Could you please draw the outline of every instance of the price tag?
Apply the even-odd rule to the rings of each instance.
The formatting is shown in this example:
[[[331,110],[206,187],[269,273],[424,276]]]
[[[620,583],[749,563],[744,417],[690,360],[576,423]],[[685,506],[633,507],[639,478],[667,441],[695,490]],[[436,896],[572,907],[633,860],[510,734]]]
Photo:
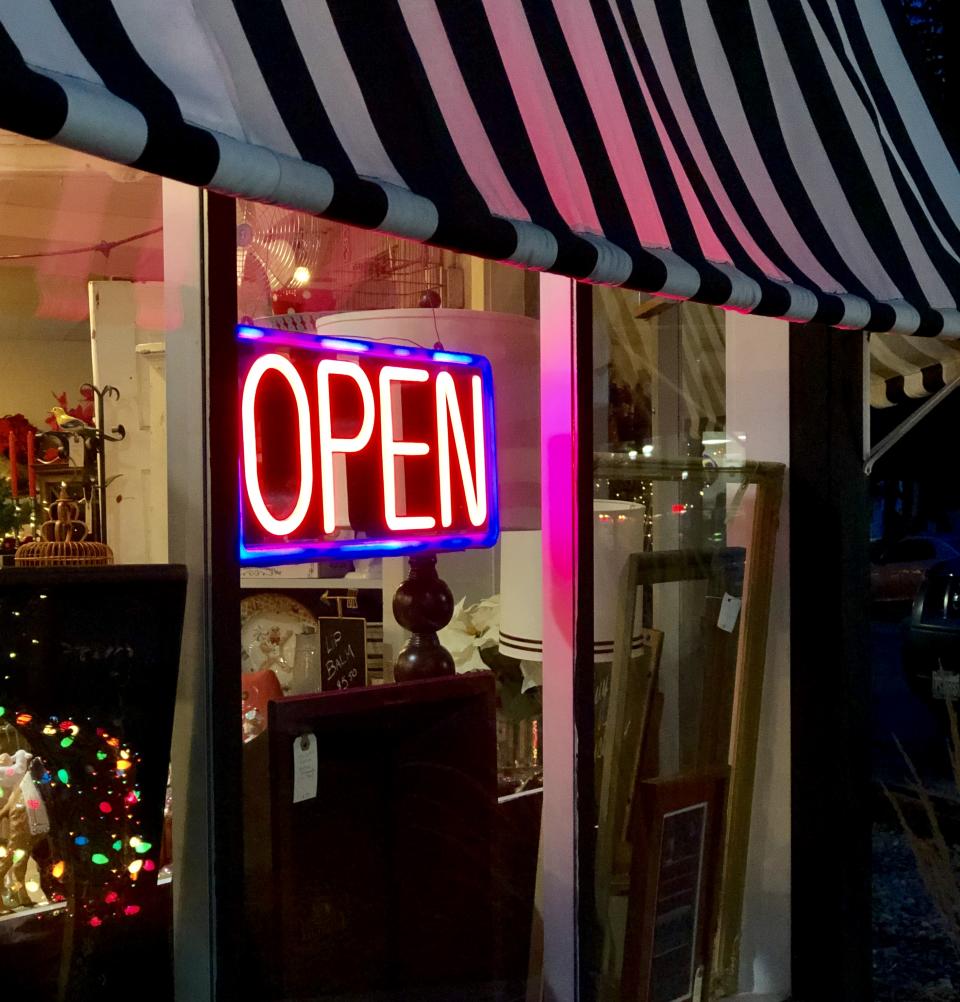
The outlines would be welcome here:
[[[726,632],[731,633],[734,631],[741,607],[742,600],[727,593],[725,593],[722,600],[717,623],[717,627]]]
[[[317,797],[318,771],[318,762],[316,738],[314,734],[305,734],[295,739],[293,745],[294,769],[293,804]]]

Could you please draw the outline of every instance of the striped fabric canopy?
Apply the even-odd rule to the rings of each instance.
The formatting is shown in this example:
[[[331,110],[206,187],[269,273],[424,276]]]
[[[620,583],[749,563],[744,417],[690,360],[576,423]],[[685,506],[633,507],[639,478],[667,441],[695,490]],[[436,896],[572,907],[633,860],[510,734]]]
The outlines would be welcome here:
[[[167,176],[524,266],[760,314],[882,331],[960,336],[960,175],[919,91],[881,0],[346,0],[0,0],[0,127],[85,150]]]
[[[870,403],[873,408],[888,408],[912,399],[928,397],[960,378],[960,343],[934,340],[891,334],[873,336],[870,341]]]

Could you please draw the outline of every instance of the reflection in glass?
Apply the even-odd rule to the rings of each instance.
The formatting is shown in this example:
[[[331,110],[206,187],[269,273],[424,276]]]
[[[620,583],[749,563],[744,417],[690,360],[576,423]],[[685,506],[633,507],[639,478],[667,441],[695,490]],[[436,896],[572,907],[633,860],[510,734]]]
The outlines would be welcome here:
[[[599,289],[594,298],[594,636],[594,789],[597,815],[594,892],[599,933],[590,963],[601,1000],[685,998],[697,992],[726,994],[735,984],[770,582],[782,469],[774,464],[743,463],[739,440],[726,434],[724,327],[719,310]],[[697,853],[670,868],[670,853],[679,853],[677,819],[700,817]],[[671,796],[674,813],[657,814]]]

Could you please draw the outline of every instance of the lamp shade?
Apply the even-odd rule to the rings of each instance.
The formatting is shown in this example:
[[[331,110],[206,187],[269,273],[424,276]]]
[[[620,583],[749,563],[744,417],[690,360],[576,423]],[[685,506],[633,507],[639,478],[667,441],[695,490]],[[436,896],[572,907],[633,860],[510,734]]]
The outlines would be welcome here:
[[[642,551],[644,534],[644,506],[635,503],[612,500],[594,500],[594,660],[599,663],[613,660],[618,606],[625,599],[621,592],[625,567],[630,554]],[[542,533],[537,530],[504,532],[501,537],[500,593],[501,597],[500,652],[520,660],[543,661],[542,574]],[[633,653],[638,655],[642,647],[640,633],[642,621],[638,614],[634,619]],[[639,590],[633,601],[639,603]]]
[[[543,661],[542,596],[542,532],[538,530],[502,532],[500,540],[500,587],[501,603],[499,649],[501,653],[519,660]]]

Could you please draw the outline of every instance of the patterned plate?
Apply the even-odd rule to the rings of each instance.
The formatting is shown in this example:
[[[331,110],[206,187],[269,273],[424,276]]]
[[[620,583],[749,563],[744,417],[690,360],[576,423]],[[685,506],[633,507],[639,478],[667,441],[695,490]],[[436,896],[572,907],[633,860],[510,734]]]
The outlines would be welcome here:
[[[253,672],[269,669],[275,672],[285,693],[289,692],[292,683],[296,638],[307,627],[316,627],[316,616],[302,604],[289,596],[272,592],[258,592],[241,599],[241,671]]]

